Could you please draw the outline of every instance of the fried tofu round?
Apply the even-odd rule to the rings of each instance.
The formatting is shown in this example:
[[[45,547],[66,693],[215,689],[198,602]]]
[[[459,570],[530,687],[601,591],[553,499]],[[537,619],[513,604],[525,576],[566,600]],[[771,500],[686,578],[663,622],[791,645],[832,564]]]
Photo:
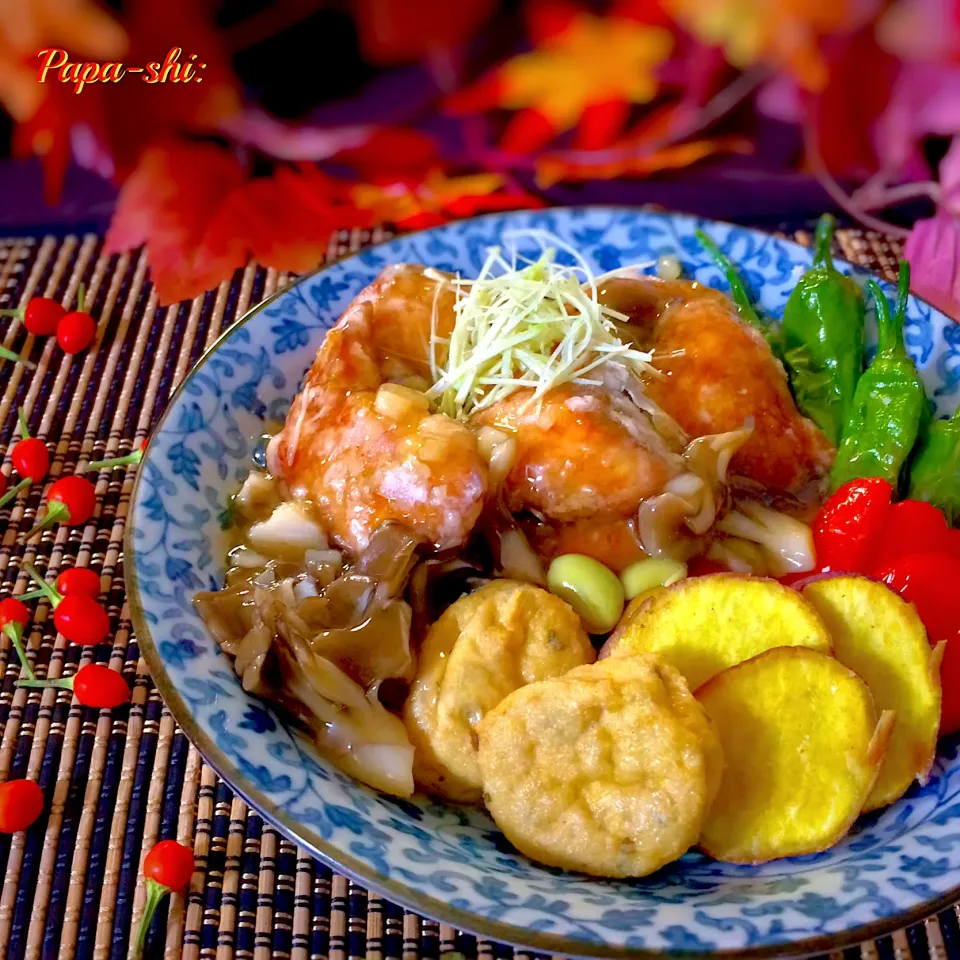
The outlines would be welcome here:
[[[479,802],[483,795],[477,758],[478,727],[486,714],[517,687],[558,676],[595,659],[595,652],[578,616],[567,603],[534,585],[517,581],[498,580],[453,603],[432,626],[422,646],[417,674],[404,709],[404,721],[415,749],[414,778],[419,787],[427,793],[464,803]]]
[[[521,687],[500,703],[481,724],[479,757],[487,808],[506,836],[519,851],[544,864],[605,877],[643,877],[682,855],[696,840],[718,784],[722,762],[717,739],[705,714],[678,672],[650,656],[614,659],[575,669],[559,678]]]
[[[795,591],[775,581],[734,574],[713,574],[682,580],[667,588],[658,589],[644,600],[632,602],[611,638],[601,650],[600,658],[650,653],[658,656],[680,671],[694,690],[722,671],[774,647],[801,646],[827,653],[831,652],[831,637],[824,623],[814,608]]]
[[[885,754],[892,726],[892,714],[884,712],[878,724],[872,696],[864,681],[836,659],[803,647],[780,647],[719,673],[695,694],[715,725],[725,761],[719,792],[706,819],[700,839],[701,848],[716,859],[738,863],[754,863],[822,851],[838,841],[855,821],[869,794]]]
[[[891,709],[896,715],[888,752],[863,810],[869,811],[894,802],[908,789],[914,779],[924,782],[934,760],[941,709],[940,662],[943,647],[931,650],[924,627],[914,607],[880,583],[862,577],[846,576],[815,581],[803,590],[803,596],[817,609],[833,636],[835,657],[866,681],[878,710]]]

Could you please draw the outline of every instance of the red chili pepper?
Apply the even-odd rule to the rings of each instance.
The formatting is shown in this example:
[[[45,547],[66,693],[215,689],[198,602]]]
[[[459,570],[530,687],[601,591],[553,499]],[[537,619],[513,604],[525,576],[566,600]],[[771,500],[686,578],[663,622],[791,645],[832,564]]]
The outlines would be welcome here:
[[[144,860],[143,872],[146,879],[147,901],[135,944],[135,955],[140,956],[143,951],[148,930],[158,905],[164,896],[170,892],[183,889],[189,884],[195,869],[195,861],[192,851],[183,844],[170,840],[165,840],[156,844],[147,855]]]
[[[38,523],[25,535],[27,541],[38,532],[58,522],[72,526],[81,525],[87,522],[94,512],[96,501],[95,489],[88,480],[75,475],[60,478],[51,485],[47,498],[48,502],[47,511],[43,520]]]
[[[943,553],[927,552],[914,552],[897,557],[876,573],[895,592],[914,605],[926,629],[931,646],[946,640],[944,655],[941,667],[942,709],[940,735],[960,730],[960,593],[954,588],[960,581],[960,560]]]
[[[78,309],[63,316],[60,320],[57,327],[57,341],[66,354],[76,354],[87,348],[94,340],[96,333],[96,323],[91,316],[84,308],[84,288],[81,284],[78,295]]]
[[[104,468],[137,464],[141,461],[148,442],[145,437],[137,447],[127,455],[98,461],[92,461],[87,464],[87,468],[99,470]]]
[[[92,645],[102,642],[110,631],[110,622],[105,610],[92,598],[83,594],[64,596],[55,609],[53,618],[56,628],[68,641],[81,645]]]
[[[12,316],[19,317],[30,334],[41,336],[55,334],[59,322],[67,312],[60,302],[51,297],[32,297],[24,309],[16,309],[0,310],[0,316]]]
[[[942,512],[930,503],[914,500],[904,500],[891,505],[887,511],[878,537],[864,563],[864,571],[874,576],[898,558],[910,553],[927,552],[935,553],[948,552],[948,526]]]
[[[43,792],[34,781],[23,779],[9,780],[0,786],[0,833],[14,833],[27,829],[38,819],[43,810],[44,802]]]
[[[100,577],[94,570],[84,567],[75,567],[62,571],[56,581],[56,588],[62,596],[81,594],[94,598],[98,597],[101,591],[101,584]]]
[[[25,654],[22,644],[23,629],[29,623],[30,617],[29,609],[18,598],[6,598],[0,602],[0,630],[11,642],[15,650],[23,672],[28,680],[34,677],[32,668]]]
[[[18,681],[17,686],[35,689],[57,688],[71,690],[81,704],[96,708],[114,708],[128,701],[130,697],[130,691],[126,681],[119,673],[102,664],[87,664],[79,669],[75,675],[65,678]]]
[[[31,437],[29,433],[29,428],[24,411],[21,407],[18,414],[21,436],[21,440],[14,445],[11,452],[11,459],[14,467],[21,477],[37,482],[44,478],[49,468],[49,454],[45,443],[37,438]]]
[[[874,540],[880,532],[890,507],[893,491],[889,482],[879,478],[865,478],[850,481],[839,488],[823,505],[814,522],[813,535],[818,571],[862,571]]]

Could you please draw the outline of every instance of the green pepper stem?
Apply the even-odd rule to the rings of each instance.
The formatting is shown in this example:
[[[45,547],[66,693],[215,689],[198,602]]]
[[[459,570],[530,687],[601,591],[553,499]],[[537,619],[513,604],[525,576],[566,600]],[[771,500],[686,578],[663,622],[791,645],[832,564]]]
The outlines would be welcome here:
[[[741,314],[749,323],[761,329],[767,328],[754,308],[741,277],[732,261],[722,252],[714,241],[698,228],[695,232],[696,237],[714,262],[723,272],[730,287],[733,298],[738,307]]]
[[[3,632],[10,640],[15,650],[23,672],[26,674],[27,682],[34,680],[34,674],[31,666],[26,656],[22,643],[21,625],[16,622],[10,622],[3,625]]]
[[[31,477],[25,477],[4,493],[0,498],[0,507],[4,506],[18,495],[20,491],[29,486],[33,482]]]
[[[5,347],[0,346],[0,359],[4,359],[9,360],[15,363],[21,363],[29,369],[36,369],[36,364],[28,360],[24,359],[19,355]]]
[[[836,222],[834,217],[828,213],[824,213],[818,221],[815,233],[813,267],[833,268],[832,256],[832,245]]]
[[[70,512],[68,507],[62,501],[56,500],[49,504],[44,519],[36,524],[33,528],[26,533],[24,540],[28,541],[37,533],[51,526],[55,523],[61,520],[66,521],[70,521]]]
[[[22,568],[28,575],[38,586],[43,595],[48,599],[54,608],[60,603],[63,598],[59,592],[42,578],[32,565],[28,564],[24,564]]]
[[[150,877],[146,881],[147,896],[145,907],[135,943],[134,957],[139,958],[142,954],[145,946],[147,934],[154,915],[161,900],[171,891]]]
[[[119,466],[124,466],[138,463],[142,460],[143,452],[140,448],[126,455],[98,461],[90,461],[87,465],[87,469],[92,470],[99,470],[105,468]]]
[[[29,429],[25,413],[21,406],[18,410],[18,418],[21,436],[21,438],[25,440],[30,438]]]
[[[868,279],[867,288],[875,307],[878,330],[878,355],[895,356],[904,351],[902,323],[898,325],[896,318],[891,312],[889,302],[881,287],[874,279]]]

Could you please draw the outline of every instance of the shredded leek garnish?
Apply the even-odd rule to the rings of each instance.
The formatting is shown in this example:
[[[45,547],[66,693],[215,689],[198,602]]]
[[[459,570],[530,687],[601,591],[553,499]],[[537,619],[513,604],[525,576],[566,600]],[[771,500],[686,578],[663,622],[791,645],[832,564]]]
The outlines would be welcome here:
[[[582,258],[562,242],[539,231],[520,231],[516,234],[551,243],[535,261],[519,265],[515,251],[508,260],[500,247],[491,247],[478,277],[474,281],[457,277],[446,281],[456,287],[455,324],[449,338],[439,338],[436,329],[436,308],[431,339],[431,364],[434,384],[427,394],[441,412],[454,417],[466,417],[499,401],[520,388],[532,388],[531,403],[552,389],[567,383],[596,386],[602,384],[599,368],[606,364],[619,364],[635,375],[647,369],[652,355],[623,342],[617,335],[614,320],[626,321],[628,317],[597,302],[597,281]],[[555,262],[556,246],[565,249],[577,259],[578,266],[572,267]],[[437,360],[440,345],[447,347],[443,363]]]

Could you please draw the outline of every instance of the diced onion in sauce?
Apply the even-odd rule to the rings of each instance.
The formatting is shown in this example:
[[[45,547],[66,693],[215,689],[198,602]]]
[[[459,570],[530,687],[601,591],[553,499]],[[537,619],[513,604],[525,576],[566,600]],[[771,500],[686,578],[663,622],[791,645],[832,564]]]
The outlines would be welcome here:
[[[426,411],[429,407],[429,402],[425,394],[396,383],[383,383],[379,389],[374,400],[374,405],[377,412],[385,416],[398,421],[403,419],[417,411]]]

